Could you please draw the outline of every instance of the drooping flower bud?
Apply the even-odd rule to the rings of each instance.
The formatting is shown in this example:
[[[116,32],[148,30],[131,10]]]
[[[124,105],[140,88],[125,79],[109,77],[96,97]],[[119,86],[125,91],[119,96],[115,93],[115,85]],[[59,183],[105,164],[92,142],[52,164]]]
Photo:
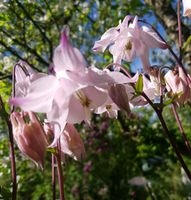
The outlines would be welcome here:
[[[109,94],[114,103],[121,109],[127,112],[128,115],[130,112],[129,100],[126,90],[125,86],[121,84],[115,84],[110,87]]]
[[[79,133],[78,132],[74,126],[74,125],[68,123],[64,131],[61,135],[60,140],[61,151],[66,154],[67,154],[72,157],[76,160],[81,160],[85,155],[85,150],[84,145]]]
[[[26,122],[24,117],[24,113],[22,112],[13,112],[10,117],[13,129],[13,135],[16,142],[21,152],[27,156],[42,168],[44,167],[44,163],[46,148],[47,143],[46,142],[46,138],[42,128],[39,122],[34,113],[30,112],[26,113],[29,119],[29,123]]]

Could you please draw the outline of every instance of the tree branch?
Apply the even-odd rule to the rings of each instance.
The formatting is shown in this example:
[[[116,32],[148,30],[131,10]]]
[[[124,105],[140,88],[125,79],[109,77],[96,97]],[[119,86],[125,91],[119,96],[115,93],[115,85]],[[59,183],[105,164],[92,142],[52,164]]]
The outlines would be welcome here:
[[[40,26],[38,24],[32,17],[22,4],[17,0],[15,0],[20,8],[21,8],[26,16],[33,24],[39,31],[40,32],[43,39],[43,40],[48,42],[49,46],[49,51],[51,56],[50,56],[52,59],[53,48],[52,41],[49,39],[44,31],[45,30],[42,30]]]
[[[0,28],[0,31],[4,33],[4,34],[12,39],[12,41],[13,41],[17,44],[23,47],[24,48],[26,48],[26,50],[36,56],[38,61],[46,65],[49,65],[49,63],[44,60],[36,51],[36,50],[31,48],[31,47],[24,43],[23,43],[17,39],[10,36],[12,35],[10,34],[3,29]]]

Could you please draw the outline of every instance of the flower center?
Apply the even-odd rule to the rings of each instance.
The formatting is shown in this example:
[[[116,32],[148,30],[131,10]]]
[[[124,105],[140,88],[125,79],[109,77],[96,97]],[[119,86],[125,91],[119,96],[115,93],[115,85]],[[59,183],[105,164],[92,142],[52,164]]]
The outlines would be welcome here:
[[[112,106],[113,105],[106,105],[106,109],[109,110],[111,110]]]
[[[130,40],[129,39],[125,46],[125,50],[130,51],[132,48],[132,44]]]
[[[83,107],[89,107],[90,103],[91,105],[91,100],[86,96],[82,90],[80,90],[75,93],[75,97],[79,100]]]

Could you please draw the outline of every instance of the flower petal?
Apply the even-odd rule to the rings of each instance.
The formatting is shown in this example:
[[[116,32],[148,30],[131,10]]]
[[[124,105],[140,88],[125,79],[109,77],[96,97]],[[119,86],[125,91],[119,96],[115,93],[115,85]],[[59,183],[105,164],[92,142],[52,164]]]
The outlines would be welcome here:
[[[114,42],[119,33],[116,28],[116,27],[112,28],[111,28],[106,31],[102,36],[100,40],[96,41],[92,49],[92,50],[98,52],[96,51],[100,51],[104,52],[107,47]]]
[[[18,106],[25,111],[29,111],[40,112],[45,113],[50,111],[52,105],[52,101],[54,96],[54,94],[58,86],[58,81],[55,77],[51,75],[47,75],[40,78],[35,81],[29,86],[28,93],[25,97],[16,97],[11,99],[10,102],[12,104],[16,106]]]
[[[53,59],[54,65],[54,69],[56,73],[60,73],[59,72],[64,70],[79,71],[84,70],[85,66],[85,61],[80,51],[76,48],[75,48],[70,44],[69,39],[67,34],[67,30],[65,29],[62,33],[61,38],[61,42],[59,46],[55,49]]]

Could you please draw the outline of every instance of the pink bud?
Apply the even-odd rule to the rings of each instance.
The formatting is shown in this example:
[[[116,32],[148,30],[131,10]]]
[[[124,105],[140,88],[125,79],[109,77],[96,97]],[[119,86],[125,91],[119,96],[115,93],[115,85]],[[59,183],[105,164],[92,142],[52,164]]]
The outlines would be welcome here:
[[[127,112],[128,115],[130,113],[130,109],[128,97],[125,86],[121,84],[115,84],[117,85],[113,85],[110,87],[109,94],[114,103],[121,109]]]
[[[76,160],[81,160],[85,155],[85,150],[84,145],[79,133],[78,132],[74,126],[74,125],[68,123],[66,126],[66,127],[60,138],[61,151],[68,155],[72,157]]]
[[[29,117],[29,123],[27,123],[25,118],[23,117],[24,113],[22,112],[13,112],[10,117],[13,129],[13,135],[16,142],[18,146],[22,153],[23,153],[27,156],[42,168],[44,167],[44,163],[46,148],[47,143],[46,142],[46,138],[42,128],[38,120],[34,114],[35,113],[29,112],[25,114]]]

